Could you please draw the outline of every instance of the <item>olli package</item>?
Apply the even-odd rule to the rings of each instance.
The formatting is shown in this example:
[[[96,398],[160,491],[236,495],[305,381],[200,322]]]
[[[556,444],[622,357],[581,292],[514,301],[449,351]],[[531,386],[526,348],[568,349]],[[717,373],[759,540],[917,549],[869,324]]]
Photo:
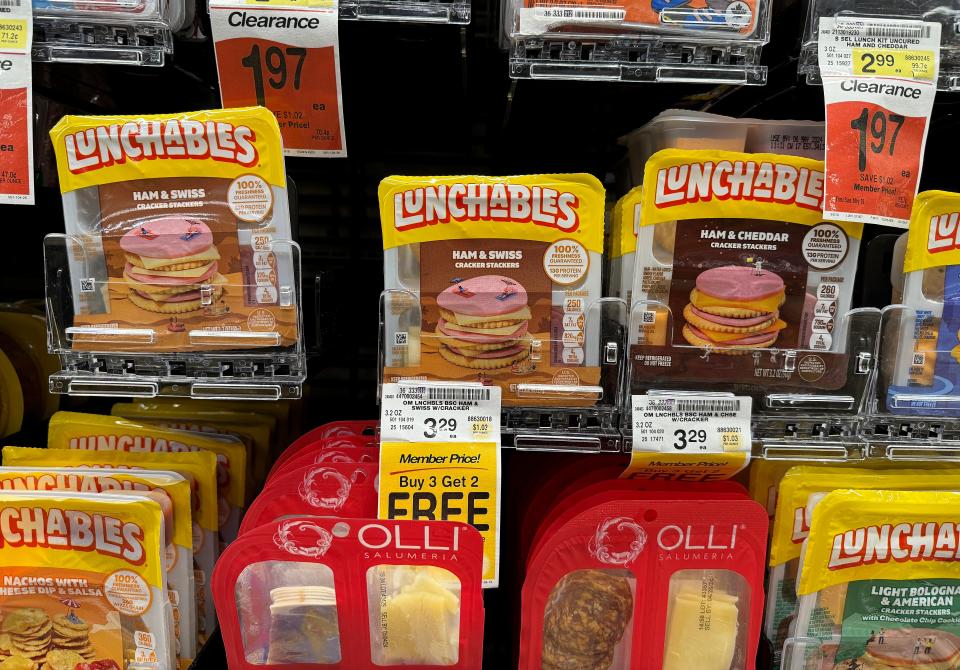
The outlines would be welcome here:
[[[862,224],[822,222],[823,163],[802,157],[720,151],[663,150],[655,154],[647,163],[638,233],[631,332],[634,384],[673,378],[760,383],[768,386],[837,389],[846,383],[849,356],[846,352],[846,315],[850,308]],[[795,365],[787,366],[776,355],[783,350],[796,351]]]
[[[4,558],[0,571],[0,611],[4,612],[0,628],[4,641],[4,668],[98,668],[104,670],[168,670],[175,667],[173,621],[164,566],[164,513],[157,501],[145,495],[35,491],[1,491],[0,496],[0,542]]]
[[[243,535],[225,551],[214,572],[214,590],[229,667],[235,670],[251,670],[267,665],[319,666],[347,670],[362,670],[398,666],[415,669],[442,667],[477,670],[482,666],[483,606],[481,591],[482,541],[478,532],[467,524],[439,521],[386,521],[295,516],[279,519]]]
[[[65,116],[51,131],[63,201],[72,296],[72,323],[63,324],[74,350],[161,352],[237,350],[294,345],[299,340],[298,319],[292,288],[296,285],[282,145],[276,119],[267,109],[256,107],[149,116]]]
[[[191,482],[175,472],[123,471],[107,471],[100,469],[62,468],[0,467],[0,490],[25,491],[70,491],[88,494],[109,493],[162,493],[170,503],[169,522],[166,526],[165,567],[174,627],[177,657],[181,668],[188,668],[197,652],[196,601],[192,553]]]
[[[289,459],[299,454],[301,450],[318,445],[325,449],[326,445],[340,447],[352,447],[375,446],[379,445],[379,420],[367,420],[365,421],[340,421],[324,424],[309,431],[299,437],[279,454],[271,469],[270,474]]]
[[[216,456],[205,451],[191,452],[149,453],[114,451],[97,451],[62,449],[42,449],[7,446],[2,449],[3,466],[44,468],[55,467],[131,470],[172,471],[190,480],[193,488],[193,547],[198,639],[200,645],[206,641],[216,626],[216,616],[213,604],[210,577],[219,552],[218,537]]]
[[[734,498],[693,500],[649,493],[649,499],[626,497],[613,491],[603,500],[595,500],[544,536],[529,563],[522,595],[520,670],[575,668],[663,670],[740,670],[754,667],[763,605],[763,570],[767,521],[763,508],[752,501]]]
[[[566,386],[566,403],[594,402],[600,378],[599,331],[603,242],[604,189],[596,178],[583,174],[509,177],[389,177],[380,183],[379,194],[385,261],[385,357],[384,382],[394,382],[409,378],[495,384],[501,387],[504,406],[559,404],[559,400],[537,390]]]
[[[956,522],[960,512],[960,493],[953,491],[868,491],[844,489],[828,493],[811,502],[814,508],[797,584],[799,603],[795,635],[784,646],[783,667],[792,670],[810,670],[824,668],[956,668],[960,662],[960,610],[956,596],[960,591],[960,539]]]
[[[367,464],[376,464],[379,460],[379,449],[364,447],[350,447],[346,448],[333,448],[325,450],[305,450],[295,457],[288,460],[280,467],[275,469],[267,480],[267,484],[285,473],[310,465],[362,463]]]
[[[368,518],[377,516],[378,493],[375,487],[379,466],[375,463],[370,464],[332,463],[307,466],[291,470],[272,479],[267,487],[259,494],[245,514],[240,529],[241,534],[285,516],[300,515],[335,516],[342,518]]]
[[[895,365],[884,400],[887,411],[894,414],[913,415],[960,416],[960,194],[937,191],[923,192],[915,199],[906,246],[902,303],[909,311],[900,315],[898,327],[884,328],[883,349],[895,352]]]

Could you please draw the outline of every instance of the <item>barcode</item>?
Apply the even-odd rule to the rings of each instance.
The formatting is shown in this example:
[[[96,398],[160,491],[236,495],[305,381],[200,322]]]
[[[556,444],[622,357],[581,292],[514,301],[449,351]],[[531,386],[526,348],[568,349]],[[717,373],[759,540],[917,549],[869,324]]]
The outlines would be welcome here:
[[[919,352],[914,352],[913,365],[917,366],[921,366],[925,365],[925,353]]]
[[[487,388],[467,388],[445,387],[428,387],[428,400],[455,400],[488,401],[491,397],[491,391]]]
[[[21,7],[21,0],[0,0],[0,7]]]
[[[734,399],[678,399],[676,410],[682,412],[736,412],[740,411],[740,400]]]
[[[625,9],[593,8],[547,7],[549,8],[538,8],[538,15],[543,18],[554,18],[570,20],[613,21],[621,22],[625,19],[626,13]]]
[[[932,27],[928,25],[913,26],[866,25],[866,37],[905,39],[930,39],[932,32]]]

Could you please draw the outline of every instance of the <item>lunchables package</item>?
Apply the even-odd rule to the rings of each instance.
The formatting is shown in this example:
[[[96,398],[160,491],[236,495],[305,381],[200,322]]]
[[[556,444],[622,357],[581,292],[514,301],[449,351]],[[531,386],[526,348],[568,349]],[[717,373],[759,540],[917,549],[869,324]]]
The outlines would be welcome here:
[[[0,305],[0,349],[9,359],[18,372],[23,393],[25,418],[33,422],[39,422],[47,419],[58,409],[60,396],[49,392],[49,376],[60,370],[59,359],[47,352],[47,331],[45,318],[25,308],[12,305]]]
[[[240,528],[241,534],[285,516],[302,515],[335,516],[341,518],[368,518],[377,516],[378,494],[376,483],[379,470],[378,464],[339,463],[311,465],[288,471],[273,478],[247,510]]]
[[[394,382],[409,378],[499,384],[505,406],[558,404],[558,399],[532,389],[522,393],[518,386],[537,388],[568,387],[566,403],[593,404],[600,379],[599,331],[603,243],[604,189],[596,178],[585,174],[508,177],[389,177],[381,182],[379,192],[384,251],[385,293],[384,382]],[[593,386],[578,397],[576,388]]]
[[[610,259],[609,295],[625,300],[628,307],[632,304],[632,299],[636,249],[642,204],[642,185],[632,189],[615,203],[612,219],[611,242],[609,253]]]
[[[248,488],[247,496],[252,498],[252,491],[262,485],[267,472],[273,436],[277,422],[272,416],[249,412],[226,410],[212,410],[187,407],[180,403],[166,401],[156,402],[152,399],[131,403],[115,403],[110,411],[113,416],[120,416],[137,422],[181,430],[233,436],[241,440],[247,447],[245,475],[245,484]]]
[[[686,380],[749,382],[786,387],[837,389],[846,383],[849,357],[846,345],[846,315],[850,309],[862,224],[822,222],[823,163],[809,158],[722,151],[663,150],[647,161],[634,279],[631,333],[634,383],[644,385],[681,376]],[[782,350],[795,351],[795,364],[785,365]]]
[[[0,438],[19,432],[23,422],[25,409],[24,392],[16,369],[11,361],[4,352],[0,349]]]
[[[165,428],[115,417],[71,412],[59,412],[51,418],[48,429],[48,448],[152,453],[208,451],[216,456],[219,530],[221,544],[231,541],[236,537],[246,503],[244,485],[246,477],[246,448],[240,440],[230,436]]]
[[[199,644],[206,642],[216,626],[216,615],[213,603],[210,577],[219,552],[217,505],[217,465],[215,455],[206,451],[157,453],[60,449],[41,449],[7,446],[2,449],[3,466],[45,468],[53,467],[131,470],[172,471],[190,480],[193,488],[192,545],[193,549],[197,631]]]
[[[563,668],[601,668],[608,670],[639,668],[733,670],[754,667],[762,612],[763,574],[767,521],[763,509],[753,501],[742,499],[704,499],[699,501],[654,494],[645,499],[612,492],[603,500],[594,499],[544,537],[529,564],[523,587],[520,669]]]
[[[227,548],[214,573],[214,589],[228,664],[232,670],[251,670],[267,665],[311,665],[366,670],[386,667],[480,669],[483,643],[483,602],[481,592],[482,538],[473,527],[460,523],[440,521],[386,521],[293,516],[273,521],[245,534]]]
[[[27,670],[40,666],[49,670],[101,669],[106,670],[168,670],[175,666],[173,624],[165,567],[164,514],[157,501],[144,495],[11,490],[0,491],[0,546],[4,558],[0,564],[0,635],[4,668]]]
[[[181,668],[188,668],[197,654],[197,625],[195,607],[196,598],[193,565],[193,537],[191,488],[193,482],[172,471],[108,471],[97,469],[42,467],[0,467],[0,491],[71,491],[84,493],[161,492],[169,499],[171,507],[170,523],[167,527],[164,562],[174,625],[177,656]]]
[[[825,494],[815,505],[797,584],[799,603],[795,634],[784,646],[783,667],[792,670],[819,670],[825,668],[911,668],[915,669],[954,668],[960,663],[960,564],[960,537],[956,521],[960,513],[960,493],[953,491],[870,491],[843,489]]]
[[[882,350],[886,361],[894,361],[891,378],[882,381],[880,400],[887,412],[903,415],[960,416],[960,194],[938,191],[928,191],[918,195],[914,203],[906,245],[901,303],[905,306],[885,316],[882,338]]]
[[[781,664],[781,653],[785,640],[794,633],[798,608],[796,584],[804,543],[810,529],[810,502],[813,496],[841,488],[855,488],[859,490],[960,490],[960,469],[873,469],[845,467],[799,466],[786,471],[781,482],[771,535],[764,635],[771,643],[773,651],[772,668],[777,669]]]
[[[65,323],[65,347],[89,351],[192,352],[290,347],[299,341],[295,270],[282,146],[277,121],[268,109],[259,107],[147,116],[64,116],[51,131],[63,199],[72,305],[57,308],[72,315],[72,323]]]

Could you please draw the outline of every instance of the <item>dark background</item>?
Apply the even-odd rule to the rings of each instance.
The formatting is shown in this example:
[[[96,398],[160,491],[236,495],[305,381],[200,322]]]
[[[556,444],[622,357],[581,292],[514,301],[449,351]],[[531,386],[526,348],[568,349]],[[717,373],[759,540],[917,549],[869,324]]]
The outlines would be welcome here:
[[[724,114],[779,119],[822,119],[822,92],[799,81],[796,70],[803,13],[802,2],[775,0],[771,43],[763,53],[771,73],[766,87],[538,81],[510,82],[506,54],[499,48],[499,8],[495,0],[474,0],[472,25],[465,27],[364,22],[340,22],[343,103],[349,159],[287,158],[287,170],[297,187],[299,218],[294,227],[303,251],[304,319],[307,328],[310,381],[305,414],[314,425],[328,420],[375,417],[378,296],[383,286],[377,184],[388,174],[514,174],[562,171],[589,171],[613,187],[615,169],[626,154],[616,139],[672,106]],[[46,132],[63,113],[155,113],[185,111],[220,106],[212,43],[179,43],[164,68],[51,64],[34,65],[37,122],[38,204],[33,207],[0,207],[3,254],[0,264],[0,301],[43,297],[42,239],[46,233],[63,232],[61,202],[54,180],[55,171]],[[518,634],[513,619],[519,586],[509,579],[518,560],[512,549],[512,534],[518,513],[515,485],[537,475],[548,457],[557,466],[564,455],[505,453],[503,588],[487,594],[486,667],[510,668]],[[921,188],[957,189],[956,95],[940,93],[929,136]],[[880,249],[875,265],[864,271],[854,305],[882,306],[889,297],[888,260]],[[202,669],[223,667],[222,652],[213,649],[197,663]],[[33,438],[42,440],[43,428],[37,426]],[[872,229],[867,236],[896,231]],[[80,405],[98,410],[97,400]]]

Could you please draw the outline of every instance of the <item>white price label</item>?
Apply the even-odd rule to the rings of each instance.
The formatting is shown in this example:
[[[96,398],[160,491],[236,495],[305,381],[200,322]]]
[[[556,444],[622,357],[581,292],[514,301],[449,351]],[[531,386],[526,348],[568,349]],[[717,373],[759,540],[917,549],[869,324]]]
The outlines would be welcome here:
[[[750,422],[751,418],[752,398],[736,396],[682,395],[658,395],[634,395],[632,399],[632,424],[633,451],[655,452],[681,454],[749,452],[752,439]]]
[[[406,382],[384,384],[381,405],[381,442],[405,442],[418,441],[457,442],[500,441],[501,388],[494,386],[485,386],[478,384],[459,384],[440,382]]]

